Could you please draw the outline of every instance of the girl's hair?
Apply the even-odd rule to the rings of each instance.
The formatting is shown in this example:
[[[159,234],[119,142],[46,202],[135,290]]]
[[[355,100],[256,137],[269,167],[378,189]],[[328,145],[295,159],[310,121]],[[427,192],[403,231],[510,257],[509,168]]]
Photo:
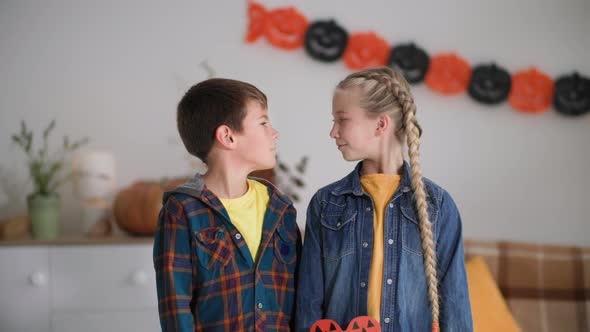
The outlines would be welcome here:
[[[402,142],[406,141],[408,146],[408,153],[411,167],[412,187],[414,191],[414,202],[418,215],[420,231],[424,256],[425,269],[428,285],[428,291],[432,309],[433,330],[438,330],[439,314],[439,305],[438,284],[436,272],[436,260],[431,223],[428,216],[426,199],[419,152],[420,144],[421,129],[416,118],[416,107],[408,83],[401,73],[387,67],[383,67],[352,73],[337,85],[337,90],[360,89],[360,106],[370,114],[388,113],[396,125],[395,132],[398,139]]]

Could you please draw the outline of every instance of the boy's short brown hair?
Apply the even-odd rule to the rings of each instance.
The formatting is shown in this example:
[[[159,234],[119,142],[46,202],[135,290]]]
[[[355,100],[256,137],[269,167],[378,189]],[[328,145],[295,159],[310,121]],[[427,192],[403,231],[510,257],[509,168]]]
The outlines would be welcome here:
[[[179,102],[177,110],[177,125],[180,136],[188,152],[207,163],[207,158],[215,139],[215,132],[219,126],[225,125],[237,132],[242,132],[242,122],[246,115],[246,104],[250,101],[258,101],[262,107],[267,108],[267,99],[264,93],[254,86],[248,83],[231,79],[213,78],[201,82],[191,87]]]

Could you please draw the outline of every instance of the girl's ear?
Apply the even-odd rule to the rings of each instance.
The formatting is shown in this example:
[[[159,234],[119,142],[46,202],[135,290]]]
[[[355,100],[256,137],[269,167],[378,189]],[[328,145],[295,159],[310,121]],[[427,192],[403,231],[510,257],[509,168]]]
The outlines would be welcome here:
[[[386,114],[382,114],[378,116],[376,124],[377,124],[375,133],[377,137],[378,136],[384,135],[388,130],[392,124],[392,119]]]
[[[228,149],[233,149],[235,146],[235,141],[234,134],[231,128],[230,128],[226,125],[221,125],[216,129],[215,134],[215,138],[221,145],[222,146]]]

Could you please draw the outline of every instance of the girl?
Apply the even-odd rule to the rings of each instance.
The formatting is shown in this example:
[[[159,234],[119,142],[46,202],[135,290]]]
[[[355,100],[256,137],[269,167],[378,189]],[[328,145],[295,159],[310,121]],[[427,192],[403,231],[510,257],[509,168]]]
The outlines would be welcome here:
[[[332,112],[334,123],[330,134],[346,161],[360,160],[353,172],[342,179],[318,190],[311,200],[308,208],[304,243],[298,279],[297,304],[298,331],[307,332],[313,323],[320,319],[326,318],[334,320],[344,328],[356,316],[368,315],[380,322],[382,331],[439,331],[472,331],[472,323],[465,269],[460,215],[452,198],[444,189],[422,176],[419,150],[421,129],[415,116],[416,108],[408,84],[401,74],[388,68],[377,68],[351,74],[338,84],[334,94]],[[403,146],[407,141],[409,164],[403,158]]]

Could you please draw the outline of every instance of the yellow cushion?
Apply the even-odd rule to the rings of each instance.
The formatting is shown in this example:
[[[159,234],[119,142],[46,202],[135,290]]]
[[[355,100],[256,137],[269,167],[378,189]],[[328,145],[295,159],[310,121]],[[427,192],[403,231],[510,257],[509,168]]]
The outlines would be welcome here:
[[[466,261],[466,267],[471,305],[474,327],[474,332],[498,331],[507,332],[516,331],[520,332],[521,330],[518,326],[502,296],[493,277],[484,260],[481,256],[476,256]]]

